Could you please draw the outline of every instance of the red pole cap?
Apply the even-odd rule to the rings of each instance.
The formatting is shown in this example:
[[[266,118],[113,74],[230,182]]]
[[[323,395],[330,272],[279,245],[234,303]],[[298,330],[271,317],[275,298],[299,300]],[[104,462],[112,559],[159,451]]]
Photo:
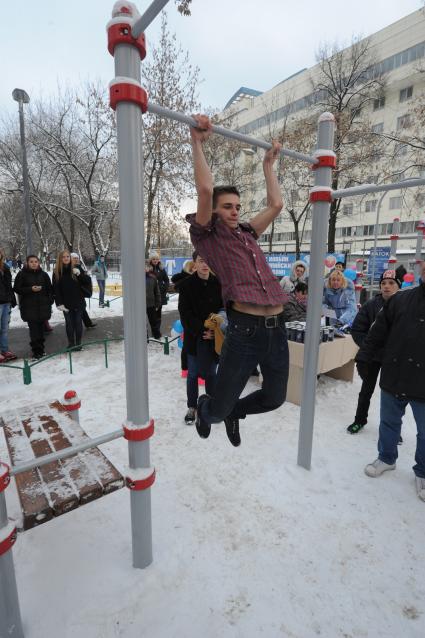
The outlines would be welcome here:
[[[0,492],[2,492],[7,488],[10,483],[10,468],[7,464],[0,461]]]
[[[66,411],[71,411],[78,410],[81,406],[81,401],[78,396],[76,391],[72,390],[68,390],[70,391],[65,392],[64,397],[63,404],[62,404]]]

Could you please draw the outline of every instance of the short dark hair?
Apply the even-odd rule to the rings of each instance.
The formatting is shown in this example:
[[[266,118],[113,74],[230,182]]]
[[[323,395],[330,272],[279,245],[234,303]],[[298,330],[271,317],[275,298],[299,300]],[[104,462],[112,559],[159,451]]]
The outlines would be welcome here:
[[[302,282],[298,282],[295,286],[294,288],[294,292],[298,292],[303,294],[307,294],[308,292],[308,286],[306,283]]]
[[[345,268],[345,263],[342,261],[336,261],[335,266],[339,264],[340,265],[344,266]]]
[[[213,209],[215,209],[217,205],[217,201],[219,196],[223,194],[232,194],[236,195],[240,198],[240,194],[237,188],[237,187],[230,185],[227,185],[223,186],[215,186],[213,189],[213,196],[212,205]]]
[[[27,264],[29,260],[29,259],[34,258],[36,258],[40,263],[40,260],[38,256],[34,254],[29,254],[31,255],[27,255],[26,260]]]
[[[199,255],[199,253],[196,249],[192,254],[192,260],[194,263]]]

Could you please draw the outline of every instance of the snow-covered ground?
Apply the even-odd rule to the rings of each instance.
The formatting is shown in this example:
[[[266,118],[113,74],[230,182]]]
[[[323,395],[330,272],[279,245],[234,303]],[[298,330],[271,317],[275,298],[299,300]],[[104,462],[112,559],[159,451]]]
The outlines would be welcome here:
[[[425,637],[425,504],[416,497],[412,469],[416,431],[410,408],[406,416],[397,470],[374,480],[364,476],[363,466],[375,458],[378,412],[378,392],[373,400],[369,425],[357,436],[346,435],[345,428],[352,420],[360,380],[352,384],[323,377],[319,379],[312,468],[310,472],[296,466],[299,408],[289,403],[272,413],[249,418],[241,423],[242,446],[236,450],[228,443],[223,425],[214,426],[209,440],[200,440],[194,427],[184,426],[185,387],[179,373],[180,351],[176,348],[166,357],[158,345],[149,344],[150,413],[156,422],[156,434],[151,440],[151,460],[158,473],[152,496],[154,562],[145,571],[132,569],[129,500],[126,488],[19,536],[13,552],[26,638],[222,638],[398,637],[421,638]],[[34,370],[32,385],[23,387],[19,371],[0,369],[0,411],[60,397],[66,389],[76,389],[82,400],[81,423],[92,437],[119,427],[125,417],[123,344],[111,345],[110,368],[104,370],[102,357],[89,350],[74,356],[74,375],[69,375],[65,358],[52,360]],[[118,468],[127,464],[127,443],[121,439],[101,447]],[[20,515],[12,488],[7,491],[10,514]],[[4,439],[0,439],[0,458],[6,458]],[[254,379],[248,389],[257,387]]]

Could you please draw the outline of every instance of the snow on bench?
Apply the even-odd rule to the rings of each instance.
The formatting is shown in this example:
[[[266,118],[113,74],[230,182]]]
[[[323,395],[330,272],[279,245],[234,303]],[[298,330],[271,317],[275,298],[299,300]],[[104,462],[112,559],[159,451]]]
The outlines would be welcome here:
[[[17,474],[15,478],[23,515],[22,529],[26,530],[34,527],[124,486],[124,478],[98,448],[93,448],[61,460],[51,462],[43,466]],[[53,452],[77,445],[88,440],[88,436],[77,422],[72,419],[58,400],[50,404],[41,404],[17,411],[11,411],[0,417],[0,427],[3,426],[12,467]]]

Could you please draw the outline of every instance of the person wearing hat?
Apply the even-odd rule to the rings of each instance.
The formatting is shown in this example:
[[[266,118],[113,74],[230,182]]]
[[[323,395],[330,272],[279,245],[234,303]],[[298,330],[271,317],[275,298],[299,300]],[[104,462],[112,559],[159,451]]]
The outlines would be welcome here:
[[[152,268],[152,274],[156,277],[158,284],[161,297],[161,302],[158,307],[157,312],[157,322],[159,329],[161,325],[162,315],[162,306],[167,305],[168,301],[168,297],[169,279],[166,270],[162,266],[158,253],[152,252],[150,255],[150,264]]]
[[[401,288],[401,283],[394,270],[387,270],[382,275],[380,279],[380,292],[361,307],[354,320],[351,329],[351,335],[356,344],[361,348],[376,317],[386,301]],[[382,351],[375,353],[372,361],[367,364],[356,359],[359,374],[363,380],[361,389],[359,394],[356,413],[353,423],[347,427],[347,432],[351,434],[357,434],[367,424],[370,403],[376,384],[381,367],[382,355]]]
[[[82,320],[84,325],[86,329],[94,328],[97,324],[92,321],[88,314],[87,309],[87,304],[84,299],[84,308],[82,312]],[[80,258],[78,253],[72,252],[71,257],[72,266],[78,269],[87,276],[87,272],[83,268],[80,263]],[[92,285],[90,289],[90,297],[92,293]]]
[[[381,392],[381,404],[378,449],[378,457],[364,468],[366,475],[375,478],[387,471],[395,469],[398,452],[397,444],[400,436],[402,421],[407,405],[411,407],[417,428],[417,435],[414,471],[417,496],[425,502],[425,282],[425,261],[420,267],[421,284],[391,296],[378,314],[358,354],[358,360],[369,365],[379,351],[383,352],[380,382]]]

